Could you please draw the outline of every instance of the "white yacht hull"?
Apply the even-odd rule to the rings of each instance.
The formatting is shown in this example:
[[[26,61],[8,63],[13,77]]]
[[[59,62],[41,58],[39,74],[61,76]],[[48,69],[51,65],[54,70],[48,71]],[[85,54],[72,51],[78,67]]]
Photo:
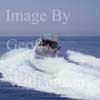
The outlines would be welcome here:
[[[37,56],[38,55],[48,57],[55,57],[57,55],[57,51],[53,49],[49,49],[46,47],[39,46],[35,46],[34,49],[34,50]]]

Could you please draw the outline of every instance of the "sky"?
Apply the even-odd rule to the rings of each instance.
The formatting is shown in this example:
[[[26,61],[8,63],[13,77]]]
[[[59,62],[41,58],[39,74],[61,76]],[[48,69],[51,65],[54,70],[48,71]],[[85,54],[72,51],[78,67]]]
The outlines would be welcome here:
[[[41,34],[45,33],[62,35],[69,36],[100,36],[100,0],[0,0],[0,36],[32,36]],[[37,16],[38,24],[35,24],[31,22],[33,21],[32,17],[35,13],[39,14]],[[22,18],[20,21],[20,15],[17,20],[16,18],[17,18],[15,13],[20,13]],[[28,13],[28,15],[25,15],[25,13]],[[8,14],[7,10],[8,12],[9,10],[9,15]],[[8,16],[9,16],[9,20],[8,21]]]

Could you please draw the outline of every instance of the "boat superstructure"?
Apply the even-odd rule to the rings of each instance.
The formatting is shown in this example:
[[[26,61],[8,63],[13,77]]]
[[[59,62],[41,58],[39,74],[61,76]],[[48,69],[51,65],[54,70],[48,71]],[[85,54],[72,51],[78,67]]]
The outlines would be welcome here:
[[[36,41],[34,49],[36,54],[39,55],[52,57],[56,56],[60,48],[60,46],[58,36],[54,35],[48,35],[44,34],[46,35],[41,35],[39,39]]]

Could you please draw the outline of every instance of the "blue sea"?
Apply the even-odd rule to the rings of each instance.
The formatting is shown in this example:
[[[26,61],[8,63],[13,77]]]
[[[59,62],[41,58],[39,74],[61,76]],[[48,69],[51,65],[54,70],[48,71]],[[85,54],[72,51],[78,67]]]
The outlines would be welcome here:
[[[3,76],[4,77],[2,70],[0,70],[0,100],[80,100],[84,98],[82,97],[82,98],[80,97],[79,99],[74,96],[68,96],[64,97],[59,95],[61,94],[51,93],[50,93],[46,91],[41,91],[31,88],[23,88],[26,87],[21,85],[21,86],[17,84],[13,84],[11,80],[11,83],[10,80],[7,78],[5,78],[5,81],[2,81]],[[86,57],[88,57],[89,56],[91,60],[91,56],[94,59],[99,59],[100,57],[100,37],[70,37],[62,36],[64,37],[60,37],[60,42],[61,46],[60,55],[65,56],[63,57],[67,59],[67,51],[69,51],[69,50],[75,53],[80,53]],[[11,51],[12,50],[20,48],[27,48],[32,49],[36,40],[39,37],[34,37],[34,36],[32,37],[0,37],[0,58],[2,58],[6,53]],[[94,99],[95,97],[92,99],[97,100],[99,100],[98,97],[95,99]],[[9,62],[8,65],[9,66],[12,66],[12,64],[9,65]],[[0,63],[0,67],[2,66]],[[7,70],[7,66],[6,69],[4,70]],[[5,63],[7,63],[6,60]],[[75,62],[74,60],[73,62]],[[8,73],[7,75],[9,75]],[[80,94],[82,95],[82,93]],[[10,58],[9,59],[10,61]],[[16,73],[15,74],[16,76]],[[6,72],[4,74],[5,74]]]

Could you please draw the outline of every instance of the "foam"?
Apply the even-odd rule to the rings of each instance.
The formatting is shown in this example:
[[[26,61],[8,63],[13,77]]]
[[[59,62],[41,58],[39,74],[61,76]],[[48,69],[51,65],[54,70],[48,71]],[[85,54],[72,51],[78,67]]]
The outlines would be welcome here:
[[[59,94],[62,96],[73,98],[82,99],[99,100],[100,96],[100,79],[99,75],[100,75],[98,70],[93,70],[95,69],[94,67],[90,69],[88,66],[95,66],[95,64],[99,67],[99,61],[98,64],[96,63],[98,58],[95,58],[91,56],[89,56],[91,60],[92,59],[96,61],[93,64],[93,65],[86,61],[87,65],[83,64],[79,59],[77,61],[77,56],[80,56],[80,59],[82,58],[84,54],[78,53],[73,51],[68,51],[69,57],[69,59],[73,61],[78,62],[78,64],[74,64],[76,63],[69,62],[63,58],[60,57],[50,58],[47,57],[37,58],[34,52],[34,50],[24,49],[20,50],[13,50],[7,53],[2,57],[1,56],[0,65],[0,71],[3,75],[2,81],[7,81],[17,85],[22,86],[26,88],[29,88],[50,93],[54,93]],[[86,54],[85,57],[88,57]],[[84,61],[85,62],[86,58]],[[92,71],[90,70],[93,69]]]
[[[70,55],[68,57],[71,61],[76,62],[82,65],[86,65],[84,66],[88,65],[86,66],[92,66],[92,67],[100,69],[100,58],[97,58],[93,56],[80,53],[81,52],[76,52],[69,50],[67,51],[67,55]]]

